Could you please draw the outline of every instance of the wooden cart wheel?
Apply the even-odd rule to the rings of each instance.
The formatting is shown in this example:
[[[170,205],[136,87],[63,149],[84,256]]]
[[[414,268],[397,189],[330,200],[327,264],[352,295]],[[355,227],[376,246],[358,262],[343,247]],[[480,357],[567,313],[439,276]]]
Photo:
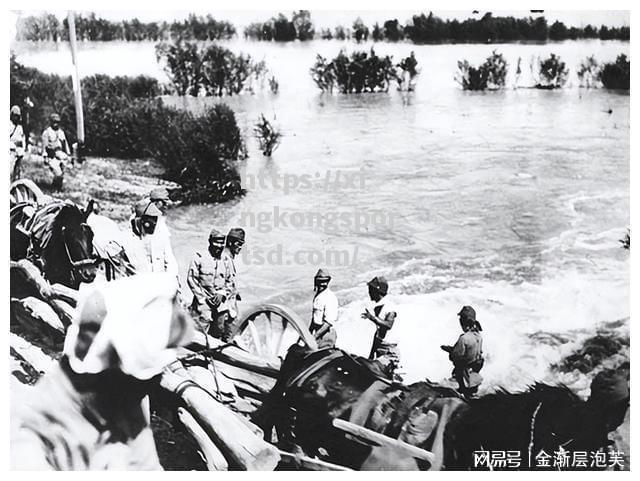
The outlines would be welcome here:
[[[315,338],[309,331],[306,324],[292,311],[283,306],[274,304],[262,304],[251,309],[240,318],[231,338],[242,348],[266,360],[274,360],[283,359],[291,346],[300,341],[311,349],[317,349],[317,344]]]
[[[32,181],[28,179],[21,179],[12,183],[10,187],[10,208],[18,204],[18,203],[27,202],[39,205],[45,204],[47,201],[47,197],[37,185]]]

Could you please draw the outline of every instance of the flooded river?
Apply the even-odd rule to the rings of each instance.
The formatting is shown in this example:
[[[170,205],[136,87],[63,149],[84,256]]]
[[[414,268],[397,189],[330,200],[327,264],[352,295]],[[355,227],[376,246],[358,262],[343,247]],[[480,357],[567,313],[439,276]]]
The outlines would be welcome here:
[[[372,326],[358,318],[367,295],[365,282],[375,275],[386,275],[399,315],[393,334],[399,342],[408,381],[429,377],[438,381],[449,374],[450,364],[438,346],[454,342],[459,330],[456,314],[463,304],[473,305],[484,328],[487,385],[521,386],[536,380],[549,380],[549,367],[601,324],[629,316],[629,253],[619,245],[629,223],[629,94],[578,88],[576,69],[589,54],[604,62],[629,51],[629,43],[586,41],[550,44],[450,45],[375,44],[377,54],[392,54],[397,61],[414,50],[421,73],[414,93],[322,95],[308,75],[317,53],[333,57],[343,45],[352,51],[356,45],[329,40],[280,45],[237,41],[225,43],[233,50],[264,59],[281,86],[277,96],[267,90],[223,100],[232,107],[247,138],[250,157],[241,164],[247,195],[229,204],[180,207],[170,212],[168,221],[183,275],[195,249],[204,248],[209,227],[243,226],[247,232],[246,251],[238,266],[244,306],[265,301],[285,303],[307,318],[310,313],[314,272],[324,266],[333,274],[332,286],[340,301],[339,343],[356,350],[366,343]],[[156,62],[152,43],[85,44],[79,55],[83,75],[99,72],[115,75],[147,74],[165,78]],[[510,65],[509,88],[500,92],[464,93],[454,81],[457,60],[481,61],[495,49],[505,55]],[[513,87],[515,66],[522,57],[521,87],[531,85],[530,58],[558,53],[571,70],[568,87],[557,92]],[[20,45],[14,47],[20,61],[48,72],[69,72],[70,60],[67,46]],[[262,157],[251,131],[261,112],[283,130],[282,144],[270,160]],[[203,99],[167,99],[196,110],[202,107]]]

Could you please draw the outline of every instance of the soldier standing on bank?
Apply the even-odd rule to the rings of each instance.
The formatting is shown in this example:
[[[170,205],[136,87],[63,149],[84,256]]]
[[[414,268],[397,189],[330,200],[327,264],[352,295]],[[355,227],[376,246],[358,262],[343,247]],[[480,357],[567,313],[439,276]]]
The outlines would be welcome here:
[[[225,245],[225,235],[214,227],[209,234],[209,244],[207,253],[196,252],[188,271],[187,282],[193,294],[193,299],[190,309],[201,330],[217,338],[223,338],[225,323],[228,316],[228,311],[225,307],[231,294],[227,289],[227,279],[230,273],[222,255]]]
[[[238,309],[237,302],[242,299],[238,291],[236,278],[237,272],[235,261],[243,246],[245,241],[245,231],[241,228],[236,227],[230,229],[226,237],[226,244],[222,254],[222,258],[225,265],[225,276],[226,290],[228,294],[226,302],[223,306],[225,315],[221,322],[224,326],[222,339],[226,341],[230,340],[234,325],[238,315]]]

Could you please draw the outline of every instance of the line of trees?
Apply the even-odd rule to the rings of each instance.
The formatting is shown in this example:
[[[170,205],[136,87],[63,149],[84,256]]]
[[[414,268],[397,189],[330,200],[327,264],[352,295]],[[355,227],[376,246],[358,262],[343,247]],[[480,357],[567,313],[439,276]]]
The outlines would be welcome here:
[[[370,40],[394,42],[408,40],[417,43],[448,43],[452,42],[473,43],[528,41],[555,41],[584,39],[619,40],[629,41],[630,37],[630,27],[587,26],[583,28],[575,27],[568,27],[558,20],[549,25],[545,17],[528,17],[522,18],[493,16],[489,11],[481,19],[451,20],[444,20],[430,12],[428,15],[423,14],[415,15],[403,25],[396,19],[389,19],[381,23],[375,23],[370,29],[358,16],[350,28],[340,25],[332,29],[325,28],[320,30],[314,38],[345,40],[352,39],[359,43]],[[245,38],[268,41],[311,40],[314,35],[275,35],[275,23],[291,23],[281,14],[264,23],[255,23],[246,28],[244,32]],[[309,17],[305,19],[307,26],[305,32],[315,31]]]
[[[263,22],[255,22],[246,27],[243,32],[245,38],[254,40],[287,42],[296,40],[329,39],[364,41],[410,41],[416,43],[474,43],[532,41],[556,41],[586,39],[617,40],[630,41],[630,27],[615,27],[601,26],[569,27],[557,20],[550,25],[544,17],[526,17],[522,18],[494,16],[489,12],[480,18],[444,20],[430,12],[413,15],[404,25],[396,19],[390,19],[369,27],[358,17],[350,27],[339,25],[334,28],[315,30],[309,10],[300,10],[292,13],[290,18],[282,13]],[[156,41],[183,38],[189,40],[217,40],[233,38],[236,34],[236,28],[229,22],[216,20],[210,14],[205,17],[192,14],[185,20],[170,22],[141,22],[137,20],[112,21],[97,17],[92,13],[86,15],[79,15],[75,21],[79,39],[93,41],[110,41],[115,40],[138,41],[147,40]],[[61,23],[55,15],[45,14],[20,18],[17,27],[17,40],[37,41],[56,41],[69,39],[66,18]]]
[[[191,14],[184,21],[164,22],[142,22],[137,19],[118,21],[112,21],[97,17],[93,12],[87,15],[81,14],[76,16],[76,32],[79,40],[90,41],[155,41],[175,39],[180,38],[190,40],[219,40],[230,39],[236,35],[236,29],[230,22],[217,20],[210,15],[202,16]],[[68,23],[66,17],[61,21],[54,15],[46,13],[38,16],[30,16],[18,18],[16,39],[24,41],[68,41]]]

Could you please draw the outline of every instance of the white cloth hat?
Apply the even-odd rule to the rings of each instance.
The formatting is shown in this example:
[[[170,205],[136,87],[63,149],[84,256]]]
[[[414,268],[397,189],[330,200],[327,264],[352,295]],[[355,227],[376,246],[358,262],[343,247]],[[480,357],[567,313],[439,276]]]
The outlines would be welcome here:
[[[74,320],[67,333],[64,351],[74,372],[95,374],[110,368],[118,368],[123,372],[142,380],[148,379],[160,373],[164,367],[176,359],[176,347],[182,345],[192,338],[193,332],[192,321],[179,307],[177,300],[178,284],[175,277],[165,273],[146,273],[106,283],[92,284],[82,291]],[[77,347],[87,343],[86,337],[95,334],[84,356],[82,350]]]

